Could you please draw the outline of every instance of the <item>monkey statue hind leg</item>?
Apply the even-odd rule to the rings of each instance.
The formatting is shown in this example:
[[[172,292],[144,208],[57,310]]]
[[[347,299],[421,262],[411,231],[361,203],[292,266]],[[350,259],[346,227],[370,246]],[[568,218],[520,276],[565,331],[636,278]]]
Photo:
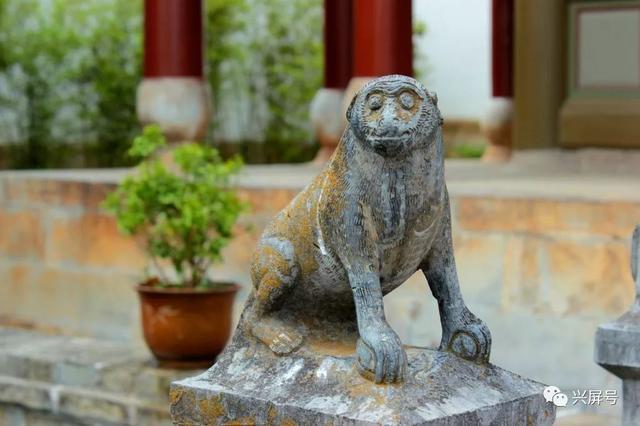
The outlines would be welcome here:
[[[266,345],[277,355],[286,355],[298,349],[302,344],[304,339],[302,333],[275,316],[275,312],[295,284],[299,270],[295,257],[293,245],[287,239],[274,237],[263,238],[259,245],[254,258],[251,271],[255,292],[250,321],[249,320],[251,334]]]

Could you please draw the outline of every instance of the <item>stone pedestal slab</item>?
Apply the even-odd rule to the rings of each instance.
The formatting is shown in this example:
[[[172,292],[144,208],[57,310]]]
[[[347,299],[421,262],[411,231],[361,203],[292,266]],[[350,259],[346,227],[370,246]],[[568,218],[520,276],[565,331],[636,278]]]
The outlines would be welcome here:
[[[377,385],[361,377],[354,366],[354,348],[347,344],[328,341],[311,341],[292,356],[274,357],[267,348],[251,341],[240,331],[213,368],[204,374],[174,383],[171,391],[172,417],[175,424],[257,424],[346,425],[350,424],[459,425],[552,425],[555,418],[555,407],[542,398],[543,385],[523,378],[493,365],[477,365],[447,353],[424,348],[407,347],[409,375],[406,383],[391,385]]]

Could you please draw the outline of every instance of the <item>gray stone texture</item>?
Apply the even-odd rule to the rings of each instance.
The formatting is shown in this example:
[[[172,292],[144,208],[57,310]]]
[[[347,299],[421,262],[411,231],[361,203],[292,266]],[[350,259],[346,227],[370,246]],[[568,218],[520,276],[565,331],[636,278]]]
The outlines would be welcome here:
[[[82,338],[51,335],[30,331],[0,327],[0,425],[10,426],[103,424],[108,425],[170,425],[168,398],[170,382],[194,373],[194,371],[180,371],[154,368],[150,363],[148,355],[138,350],[133,350],[126,344]]]
[[[639,271],[640,265],[640,225],[637,225],[633,234],[631,246],[631,273],[636,285],[636,300],[629,310],[614,322],[601,325],[597,330],[595,340],[595,362],[618,377],[623,380],[623,406],[622,425],[629,426],[640,424],[640,275]]]
[[[479,364],[463,360],[449,353],[416,347],[405,347],[408,358],[407,379],[403,384],[376,384],[362,377],[355,367],[355,342],[350,346],[334,341],[314,341],[292,355],[284,357],[273,356],[269,348],[239,334],[212,369],[201,375],[174,383],[171,393],[173,422],[179,425],[211,425],[236,424],[277,425],[281,424],[320,425],[382,424],[405,425],[552,425],[555,418],[555,407],[542,397],[543,385],[526,379],[490,364]]]

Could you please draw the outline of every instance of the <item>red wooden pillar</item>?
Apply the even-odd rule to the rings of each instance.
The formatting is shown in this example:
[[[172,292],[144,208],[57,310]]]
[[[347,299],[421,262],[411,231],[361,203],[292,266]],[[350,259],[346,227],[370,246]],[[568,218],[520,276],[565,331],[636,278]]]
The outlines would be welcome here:
[[[352,76],[352,51],[353,47],[352,38],[352,19],[353,5],[351,0],[324,0],[324,85],[316,94],[311,104],[310,113],[316,136],[322,147],[316,158],[316,162],[325,162],[331,155],[338,143],[345,126],[345,121],[342,114],[344,91]]]
[[[412,0],[355,0],[354,29],[354,76],[359,77],[376,77],[389,74],[413,75],[412,18]]]
[[[352,76],[352,4],[351,0],[324,0],[324,88],[345,89]]]
[[[144,0],[144,77],[171,77],[176,76],[185,77],[203,77],[203,33],[202,0]]]
[[[514,0],[492,0],[492,44],[492,98],[483,123],[484,132],[489,142],[482,159],[487,162],[500,162],[508,160],[511,156],[512,146],[513,88],[514,24]]]
[[[202,139],[205,135],[211,111],[208,85],[204,77],[203,56],[204,52],[203,35],[203,0],[144,0],[144,46],[143,79],[138,88],[137,101],[138,117],[143,124],[156,123],[160,125],[170,140],[178,141]]]
[[[390,74],[398,74],[413,76],[412,13],[412,0],[352,0],[354,9],[353,18],[353,76],[346,90],[342,110],[345,113],[351,100],[364,85],[373,78]]]
[[[504,97],[511,98],[513,95],[513,54],[514,42],[513,38],[514,30],[514,0],[493,0],[492,5],[492,93],[494,97]]]

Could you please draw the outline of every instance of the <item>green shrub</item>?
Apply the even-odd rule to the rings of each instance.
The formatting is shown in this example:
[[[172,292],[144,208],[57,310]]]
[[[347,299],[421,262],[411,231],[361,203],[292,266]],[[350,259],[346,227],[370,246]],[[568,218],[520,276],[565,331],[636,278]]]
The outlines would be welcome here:
[[[481,158],[484,153],[486,147],[483,145],[467,143],[462,143],[464,144],[455,145],[451,150],[449,157],[456,158]]]
[[[257,40],[256,51],[263,53],[260,57],[268,90],[265,95],[269,111],[269,117],[265,131],[265,142],[275,146],[281,151],[286,162],[295,162],[302,152],[300,145],[310,142],[313,137],[308,114],[310,102],[322,83],[322,36],[323,14],[322,2],[318,0],[270,0],[266,4],[267,37],[263,40]]]
[[[141,136],[136,137],[129,151],[131,156],[142,159],[135,174],[128,177],[120,183],[115,191],[109,194],[103,206],[116,217],[119,228],[125,234],[141,237],[145,244],[146,251],[153,261],[162,286],[206,287],[213,285],[206,275],[211,264],[221,260],[221,250],[231,241],[234,224],[245,207],[230,186],[232,177],[243,167],[239,157],[224,162],[215,149],[195,143],[181,145],[173,150],[173,160],[178,169],[174,172],[153,155],[167,143],[158,126],[147,126]],[[171,267],[169,272],[162,265],[162,260],[168,260]]]
[[[140,129],[136,113],[136,90],[142,74],[142,2],[138,0],[111,0],[107,2],[97,2],[93,0],[90,10],[94,17],[99,16],[93,28],[83,39],[83,44],[86,48],[81,64],[70,78],[77,84],[86,89],[80,102],[85,106],[80,109],[80,119],[84,124],[83,141],[86,145],[84,152],[89,166],[108,167],[132,165],[131,158],[126,155],[130,141]]]

